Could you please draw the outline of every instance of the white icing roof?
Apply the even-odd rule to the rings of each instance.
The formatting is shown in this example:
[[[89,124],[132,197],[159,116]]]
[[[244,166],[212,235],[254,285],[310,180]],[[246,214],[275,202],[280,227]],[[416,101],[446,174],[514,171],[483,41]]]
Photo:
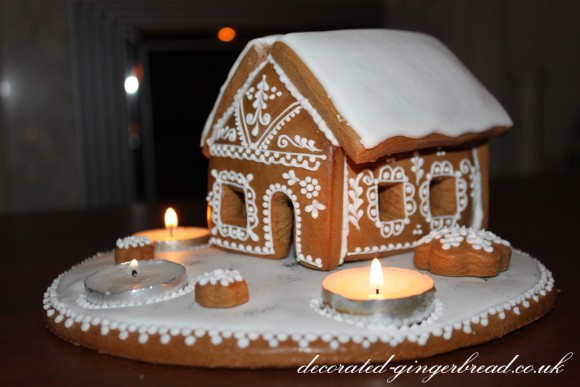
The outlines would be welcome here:
[[[202,137],[202,145],[208,135],[215,116],[215,111],[226,87],[250,47],[267,47],[279,40],[291,48],[308,67],[326,91],[329,99],[341,116],[361,139],[361,144],[368,150],[397,135],[412,138],[421,138],[434,133],[455,137],[467,133],[479,133],[498,126],[510,127],[512,121],[500,104],[444,45],[433,37],[420,33],[379,29],[373,30],[354,30],[296,33],[266,37],[250,41],[234,65],[207,120]]]
[[[364,147],[369,149],[394,136],[420,138],[433,133],[439,133],[452,137],[471,132],[482,132],[497,126],[512,126],[512,121],[500,104],[444,45],[435,38],[419,33],[390,30],[345,30],[339,31],[288,34],[279,39],[293,50],[309,68],[323,87],[337,110],[359,136]]]

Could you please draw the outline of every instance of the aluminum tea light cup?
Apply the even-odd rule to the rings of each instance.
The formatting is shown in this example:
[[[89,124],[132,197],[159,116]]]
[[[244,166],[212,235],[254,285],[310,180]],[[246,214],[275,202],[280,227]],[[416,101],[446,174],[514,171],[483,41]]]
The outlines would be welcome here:
[[[178,221],[176,212],[170,206],[165,213],[165,229],[155,229],[138,232],[132,235],[139,237],[148,237],[154,245],[155,252],[169,252],[187,250],[208,243],[209,233],[206,228],[194,227],[178,227]]]
[[[379,319],[384,323],[398,326],[409,325],[423,321],[435,310],[435,291],[433,278],[414,270],[397,268],[382,268],[379,261],[375,258],[371,267],[347,269],[339,271],[328,276],[322,282],[322,299],[324,304],[340,313],[370,317]]]
[[[87,301],[94,304],[115,304],[138,305],[149,303],[153,300],[161,300],[166,296],[187,286],[188,280],[185,268],[177,263],[165,260],[152,259],[152,260],[126,262],[121,264],[108,266],[87,277],[84,282]]]

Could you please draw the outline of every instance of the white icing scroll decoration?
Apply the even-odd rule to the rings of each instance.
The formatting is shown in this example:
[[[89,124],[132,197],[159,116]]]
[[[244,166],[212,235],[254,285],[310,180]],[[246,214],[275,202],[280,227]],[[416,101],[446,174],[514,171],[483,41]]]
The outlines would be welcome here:
[[[357,230],[360,230],[359,222],[364,213],[361,207],[363,204],[362,193],[363,195],[363,188],[361,185],[362,182],[369,186],[373,184],[374,178],[371,169],[365,169],[357,174],[356,178],[348,178],[349,189],[348,192],[349,201],[348,206],[349,218],[349,222],[354,225]]]
[[[424,163],[424,160],[417,151],[413,153],[413,157],[411,159],[412,164],[411,171],[415,173],[415,181],[418,186],[419,182],[423,176],[424,175],[424,171],[422,167]]]
[[[295,171],[291,170],[287,171],[289,172],[284,172],[283,175],[282,175],[285,180],[287,180],[288,185],[291,186],[295,184],[300,182],[301,180],[296,176]]]
[[[460,169],[463,174],[469,174],[472,203],[472,214],[471,227],[475,229],[479,229],[483,227],[482,186],[482,180],[479,162],[479,158],[477,152],[477,148],[473,148],[472,151],[473,164],[467,159],[463,159],[460,164]]]
[[[216,131],[220,128],[224,127],[226,123],[237,108],[243,99],[245,92],[250,86],[259,72],[265,67],[268,62],[264,61],[255,67],[248,75],[242,86],[237,91],[233,99],[232,103],[226,110],[223,114],[216,122],[212,127],[213,132],[211,138],[207,139],[207,144],[210,145],[215,141]],[[203,146],[205,132],[202,135],[202,144]]]
[[[230,142],[235,142],[237,138],[237,133],[235,128],[232,128],[226,125],[225,127],[218,129],[217,128],[215,132],[215,136],[214,140],[226,140]]]
[[[260,237],[253,231],[259,224],[257,212],[257,207],[255,202],[256,198],[255,192],[249,183],[254,179],[252,174],[246,175],[232,171],[223,170],[219,171],[212,169],[211,174],[215,180],[212,188],[207,197],[208,203],[212,208],[212,218],[213,226],[210,233],[214,236],[219,233],[221,236],[243,241],[250,239],[254,242],[258,241]],[[247,218],[246,227],[237,226],[224,223],[221,218],[221,208],[222,192],[224,183],[237,188],[244,192],[246,210]]]
[[[299,135],[295,135],[293,139],[286,135],[282,135],[278,137],[277,144],[280,148],[286,148],[290,144],[297,148],[306,149],[313,152],[321,152],[321,150],[316,147],[314,140],[310,140]]]
[[[467,183],[462,177],[461,171],[455,171],[450,161],[447,160],[443,161],[435,161],[431,166],[430,172],[427,173],[425,181],[420,185],[419,193],[421,201],[420,212],[430,224],[431,229],[434,230],[455,225],[461,218],[461,212],[466,208],[468,203],[467,192]],[[432,216],[430,208],[430,184],[432,180],[439,177],[446,177],[455,178],[456,213],[447,215]]]
[[[343,165],[342,199],[342,217],[341,221],[342,225],[341,238],[341,249],[339,261],[339,265],[342,265],[346,256],[348,249],[348,238],[350,230],[350,206],[349,202],[350,198],[349,181],[349,171],[347,158],[344,158]],[[358,219],[357,224],[358,226]]]
[[[283,91],[268,84],[265,73],[261,75],[261,79],[256,86],[251,86],[251,81],[260,76],[253,72],[246,82],[237,93],[232,104],[221,119],[214,125],[212,136],[207,142],[211,156],[253,161],[267,165],[278,164],[315,171],[328,156],[321,154],[315,154],[296,151],[270,150],[269,146],[279,132],[283,128],[305,109],[304,105],[295,100],[287,106],[274,118],[267,112],[270,102],[284,95]],[[290,143],[299,149],[309,152],[320,153],[313,140],[309,140],[297,135],[284,134],[277,139],[276,144],[283,149]],[[254,110],[250,112],[245,112],[244,100],[252,101],[251,106]],[[231,128],[226,124],[233,113],[235,128]],[[219,144],[220,140],[226,140],[233,143]],[[258,67],[261,72],[267,61]],[[281,80],[285,87],[292,86]]]
[[[381,235],[385,238],[400,235],[404,229],[410,222],[410,216],[414,214],[418,206],[414,200],[415,188],[406,175],[403,167],[386,165],[379,170],[378,178],[374,180],[374,184],[368,189],[367,194],[369,205],[367,211],[369,217],[381,231]],[[379,215],[380,211],[379,206],[379,186],[386,183],[389,184],[402,184],[403,196],[404,214],[403,218],[390,220],[382,220]]]
[[[285,109],[273,119],[269,113],[263,113],[267,107],[264,98],[275,99],[277,94],[272,98],[262,93],[258,95],[258,91],[254,94],[250,93],[253,87],[245,94],[249,101],[252,95],[256,95],[256,100],[252,103],[252,107],[256,109],[255,112],[245,113],[243,100],[239,102],[234,112],[236,126],[244,139],[246,144],[252,149],[256,149],[261,148],[266,138],[270,137],[271,134],[276,132],[299,113],[302,108],[296,101],[285,107]],[[264,74],[261,84],[266,79]],[[283,94],[279,90],[277,93]]]
[[[272,116],[264,111],[268,108],[266,101],[273,100],[277,97],[282,96],[282,92],[278,91],[276,87],[271,88],[267,82],[265,73],[263,74],[261,80],[256,87],[250,87],[245,94],[247,99],[252,102],[252,106],[255,110],[254,112],[250,112],[245,115],[245,122],[247,126],[253,126],[250,133],[254,137],[258,135],[260,131],[260,126],[263,127],[269,125]],[[267,94],[270,92],[271,90],[271,94]]]
[[[315,108],[312,105],[309,100],[302,95],[295,86],[288,78],[280,66],[275,62],[271,56],[268,56],[268,62],[272,65],[280,80],[285,86],[290,93],[309,114],[319,129],[325,136],[331,144],[338,147],[340,144],[326,123]]]

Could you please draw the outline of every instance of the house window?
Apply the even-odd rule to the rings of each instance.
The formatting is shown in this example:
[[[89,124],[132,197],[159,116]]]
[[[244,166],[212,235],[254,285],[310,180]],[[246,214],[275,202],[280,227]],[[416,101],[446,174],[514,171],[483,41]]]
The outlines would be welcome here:
[[[244,191],[240,188],[226,184],[222,184],[221,211],[220,215],[222,223],[230,225],[245,228],[247,227],[246,198]]]
[[[456,178],[452,176],[438,176],[440,177],[435,177],[430,181],[429,188],[429,200],[430,212],[433,217],[448,216],[454,216],[457,212],[456,182]]]
[[[386,222],[406,218],[404,189],[404,185],[401,181],[400,183],[384,183],[379,185],[378,190],[379,218],[381,222]]]

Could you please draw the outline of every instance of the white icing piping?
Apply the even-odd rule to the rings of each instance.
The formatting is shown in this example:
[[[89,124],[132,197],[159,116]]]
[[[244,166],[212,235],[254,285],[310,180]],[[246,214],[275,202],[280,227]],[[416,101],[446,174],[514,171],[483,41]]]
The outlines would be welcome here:
[[[272,36],[269,36],[253,40],[246,45],[236,60],[229,72],[225,82],[221,87],[219,94],[207,120],[204,127],[201,138],[201,146],[203,146],[211,129],[211,125],[214,119],[218,107],[226,89],[238,68],[244,58],[251,48],[255,48],[258,50],[265,48],[263,46],[270,47],[273,42],[278,39],[279,35]],[[251,77],[255,76],[254,71],[250,72]],[[245,90],[245,87],[241,88]],[[243,85],[247,87],[246,84]]]
[[[459,247],[464,240],[469,246],[475,250],[483,250],[489,253],[493,252],[494,248],[493,244],[503,244],[509,247],[510,243],[489,231],[483,230],[476,230],[456,225],[451,227],[432,231],[427,235],[420,239],[416,244],[419,245],[432,242],[434,240],[438,240],[444,250],[448,250],[454,247]]]
[[[274,69],[278,75],[280,80],[285,86],[290,93],[310,115],[319,129],[332,144],[333,145],[338,147],[340,145],[336,138],[330,129],[317,111],[308,100],[303,96],[289,79],[279,65],[275,62],[271,56],[268,56],[268,62],[272,64]]]
[[[323,266],[322,259],[303,254],[301,240],[302,219],[300,206],[298,198],[288,186],[277,183],[269,186],[263,198],[263,213],[264,246],[253,246],[244,241],[248,239],[246,233],[250,232],[250,225],[254,228],[259,224],[257,207],[255,202],[256,196],[250,185],[253,175],[244,176],[233,171],[223,171],[211,170],[212,174],[216,180],[208,197],[208,202],[212,207],[212,218],[214,225],[210,231],[212,235],[209,243],[225,248],[260,255],[269,255],[274,254],[273,239],[271,224],[271,197],[278,192],[284,193],[290,200],[294,208],[295,226],[295,240],[297,260],[319,268]],[[246,229],[225,224],[220,220],[221,206],[219,198],[221,198],[221,185],[225,183],[232,184],[236,183],[246,194],[247,216],[252,216],[254,220],[249,221]],[[307,176],[303,179],[297,177],[293,170],[283,173],[283,178],[287,180],[289,186],[296,184],[302,194],[308,199],[318,197],[322,188],[317,179]],[[303,210],[314,218],[318,217],[319,211],[324,211],[326,206],[314,199],[311,204],[305,206]],[[220,238],[218,233],[223,237],[236,239],[239,241],[231,241]],[[257,237],[251,239],[255,242],[259,242],[257,235],[253,233]]]
[[[349,216],[349,205],[348,174],[348,168],[347,157],[348,156],[344,155],[343,180],[343,208],[342,215],[341,250],[340,254],[339,265],[343,263],[347,253],[348,246],[349,224],[350,223]]]
[[[470,183],[472,202],[472,218],[471,227],[477,229],[481,229],[483,225],[483,208],[482,204],[483,200],[482,195],[482,179],[478,154],[477,152],[477,148],[473,147],[472,150],[473,165],[468,165],[469,163],[464,160],[461,166],[462,172],[466,173],[465,168],[470,170]]]
[[[466,207],[468,203],[467,186],[463,175],[469,175],[471,191],[473,213],[479,212],[482,216],[483,212],[481,205],[481,176],[478,162],[471,163],[467,157],[460,161],[459,169],[455,170],[452,164],[447,160],[433,162],[428,173],[424,173],[424,160],[417,151],[411,159],[412,164],[411,171],[415,173],[415,185],[419,194],[420,204],[420,213],[429,224],[432,229],[439,229],[443,227],[452,226],[461,218],[461,213]],[[369,169],[362,170],[354,178],[349,178],[349,220],[353,227],[360,232],[359,221],[363,215],[362,206],[367,205],[367,216],[376,223],[378,207],[376,191],[376,185],[382,174],[383,167],[378,173],[379,178],[375,178],[375,173]],[[435,176],[448,176],[456,179],[456,206],[457,210],[456,214],[433,217],[430,212],[430,202],[429,183]],[[393,244],[393,243],[372,246],[361,246],[347,252],[347,256],[353,256],[364,254],[376,253],[413,248],[416,244],[416,241]],[[410,209],[404,208],[410,214],[414,213],[413,206],[415,193],[406,197],[409,201],[404,205],[411,204]],[[420,224],[416,224],[412,235],[421,235],[423,232]],[[386,238],[391,236],[388,232],[395,233],[387,229],[382,228],[381,235]],[[471,153],[477,162],[477,151],[474,147]],[[363,183],[368,187],[364,196]],[[407,177],[404,183],[411,185],[410,181]],[[437,153],[444,156],[444,150]],[[362,198],[368,199],[364,202]]]
[[[230,106],[226,110],[223,114],[216,122],[212,127],[214,131],[219,129],[223,127],[226,122],[234,112],[236,104],[240,102],[249,86],[256,76],[265,66],[269,62],[266,61],[262,62],[253,70],[248,74],[248,77],[240,89],[238,89]],[[209,133],[209,126],[213,120],[213,115],[216,113],[212,111],[211,115],[207,122],[203,134],[202,132],[201,146],[203,146],[206,140]],[[216,109],[220,99],[221,99],[221,93],[224,91],[220,91],[220,96],[217,101],[213,109]]]
[[[143,247],[151,244],[150,238],[147,236],[126,236],[128,237],[118,239],[116,243],[117,248],[122,249],[127,249],[132,247],[134,248],[139,247]]]
[[[367,349],[377,342],[388,343],[393,348],[406,341],[424,346],[432,335],[450,340],[455,329],[469,335],[473,330],[472,325],[488,326],[490,316],[496,315],[502,320],[506,318],[507,313],[521,314],[520,308],[529,308],[532,302],[537,302],[554,288],[554,280],[550,271],[538,260],[532,257],[536,262],[540,271],[540,279],[532,288],[509,301],[492,307],[468,319],[458,320],[443,327],[435,327],[425,332],[418,334],[407,328],[396,331],[384,331],[378,330],[365,335],[357,334],[346,334],[334,335],[326,333],[300,332],[275,332],[237,331],[214,329],[209,330],[184,327],[170,327],[151,324],[137,324],[118,321],[82,314],[69,309],[59,299],[57,291],[61,278],[66,272],[58,276],[44,294],[43,307],[49,319],[54,316],[54,323],[59,324],[63,323],[65,328],[69,329],[80,324],[80,329],[84,332],[97,328],[102,336],[106,336],[116,331],[118,340],[124,341],[132,334],[138,334],[138,343],[143,344],[148,342],[151,336],[157,335],[160,343],[167,346],[173,339],[181,339],[188,346],[193,346],[198,338],[208,336],[213,345],[219,345],[226,339],[235,338],[238,348],[244,349],[260,338],[269,344],[269,348],[276,348],[281,342],[292,341],[301,349],[307,350],[312,342],[320,340],[328,344],[330,349],[337,350],[342,346],[351,342]],[[87,261],[102,255],[98,254],[72,267],[70,270]],[[518,253],[531,258],[528,254],[517,250]]]
[[[409,325],[398,327],[389,319],[379,315],[375,316],[354,315],[341,313],[324,304],[321,297],[317,297],[310,301],[310,308],[320,315],[335,321],[342,322],[354,325],[358,327],[373,330],[386,330],[398,333],[402,331],[411,331],[415,329],[424,328],[436,321],[442,315],[443,309],[443,303],[436,297],[434,301],[434,310],[426,319],[420,322]]]
[[[280,66],[275,62],[270,55],[266,61],[262,62],[253,70],[249,73],[248,77],[240,89],[237,91],[232,103],[213,127],[213,131],[223,127],[226,122],[234,111],[237,104],[240,103],[246,91],[256,76],[264,67],[267,63],[271,63],[274,69],[278,75],[280,80],[285,86],[290,93],[307,112],[308,112],[319,129],[331,143],[333,146],[341,146],[330,129],[320,115],[307,99],[301,95],[301,94],[288,78]],[[207,138],[208,132],[204,129],[201,145],[203,146]]]
[[[463,178],[461,168],[455,171],[452,163],[448,160],[433,162],[424,182],[419,186],[419,193],[421,202],[420,211],[422,215],[430,225],[431,229],[437,229],[454,225],[461,219],[461,214],[466,208],[468,203],[467,192],[467,184]],[[435,216],[431,215],[430,204],[430,182],[437,177],[455,178],[455,188],[456,210],[454,214]],[[460,164],[461,166],[465,161],[469,162],[468,159],[463,159]]]
[[[179,289],[168,291],[163,294],[142,300],[134,301],[122,301],[110,302],[94,303],[89,300],[84,292],[80,293],[76,301],[78,305],[86,309],[107,309],[148,305],[173,299],[187,294],[192,292],[194,288],[194,282],[190,281],[184,286]]]
[[[411,242],[397,243],[392,243],[373,246],[366,246],[356,247],[353,251],[349,251],[346,256],[353,256],[357,255],[374,253],[408,249],[415,247],[416,241]]]
[[[237,240],[244,241],[250,239],[255,242],[260,239],[254,230],[258,227],[259,223],[258,210],[255,202],[256,196],[255,192],[250,183],[254,177],[251,173],[246,175],[233,171],[212,169],[210,172],[215,180],[210,192],[207,197],[208,204],[212,207],[212,218],[213,226],[209,232],[214,236],[218,233],[224,237],[229,237]],[[224,185],[228,185],[236,187],[244,192],[247,220],[245,227],[232,225],[222,222],[221,217],[221,199]]]
[[[387,238],[400,235],[406,226],[410,224],[410,217],[416,212],[417,206],[414,198],[415,194],[415,187],[409,180],[402,166],[383,165],[378,172],[378,177],[373,179],[367,191],[368,204],[367,213],[369,218],[381,232],[382,238]],[[402,184],[403,190],[404,217],[399,219],[387,220],[380,219],[379,196],[379,185],[383,183]],[[374,174],[370,171],[370,175]]]
[[[311,155],[294,152],[277,151],[267,150],[253,150],[250,154],[245,150],[248,148],[239,145],[217,144],[212,144],[210,147],[210,155],[212,156],[243,160],[254,161],[268,165],[273,164],[279,164],[290,167],[295,167],[315,171],[320,167],[322,161],[328,158],[324,155]]]
[[[244,281],[243,277],[238,270],[232,269],[217,269],[211,272],[207,272],[203,274],[197,278],[197,284],[201,286],[212,285],[216,285],[219,283],[221,286],[226,287],[236,282],[240,282]]]

